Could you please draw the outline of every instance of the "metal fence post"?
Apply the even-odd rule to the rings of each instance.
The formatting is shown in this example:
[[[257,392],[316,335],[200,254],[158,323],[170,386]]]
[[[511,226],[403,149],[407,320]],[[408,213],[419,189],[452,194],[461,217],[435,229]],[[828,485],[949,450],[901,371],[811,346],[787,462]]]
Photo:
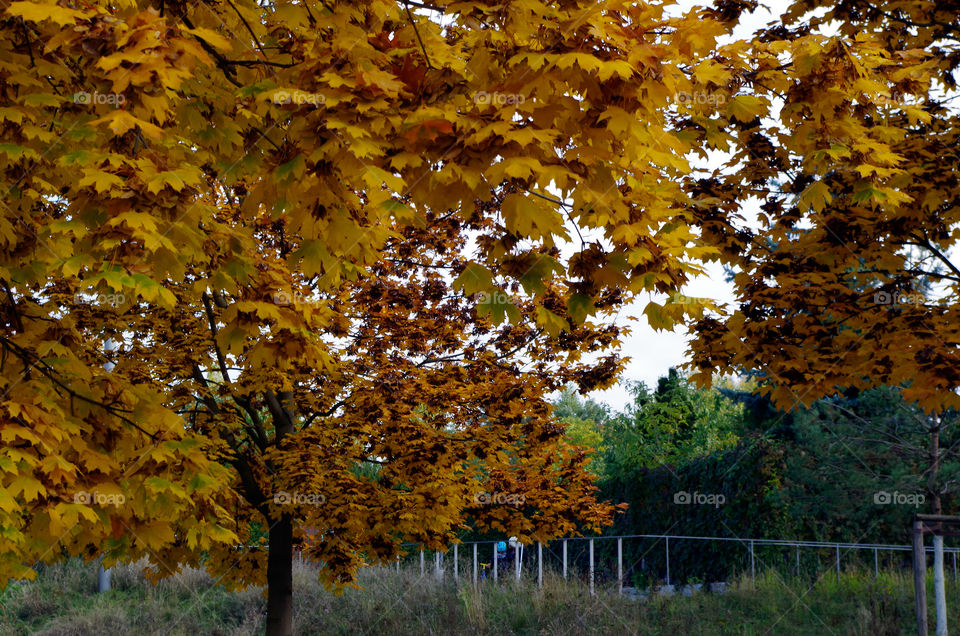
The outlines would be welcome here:
[[[591,538],[589,541],[589,590],[591,595],[595,594],[594,593],[594,540]]]
[[[840,551],[839,544],[835,544],[836,568],[836,580],[839,584],[840,576]]]
[[[622,555],[622,538],[618,537],[617,542],[617,568],[618,590],[618,594],[622,596],[623,588],[623,578]]]
[[[802,563],[800,553],[801,547],[826,548],[829,544],[791,540],[737,539],[714,537],[679,537],[671,535],[628,535],[607,537],[581,537],[588,540],[588,587],[591,595],[595,595],[598,582],[608,581],[612,564],[606,564],[599,580],[597,571],[595,539],[616,539],[616,576],[618,595],[624,596],[625,577],[623,539],[634,537],[665,540],[665,586],[675,586],[671,567],[670,540],[680,538],[695,540],[724,540],[748,542],[750,577],[755,580],[757,563],[756,549],[757,541],[762,545],[794,546],[795,552],[795,573],[801,577]],[[907,546],[898,545],[834,542],[834,559],[835,581],[841,583],[841,548],[873,550],[874,556],[874,578],[879,580],[879,553],[881,548],[887,551],[907,550]],[[926,548],[923,535],[914,528],[913,546],[913,564],[916,594],[925,598]],[[488,574],[479,559],[479,542],[467,542],[472,544],[472,578],[475,588]],[[544,547],[542,542],[537,541],[536,559],[537,563],[536,579],[538,588],[543,589],[544,563]],[[569,538],[560,538],[562,554],[562,573],[565,580],[570,579]],[[512,560],[518,582],[522,579],[525,545],[518,545]],[[434,550],[434,570],[438,580],[445,580],[445,552]],[[960,583],[960,545],[943,550],[952,554],[955,585]],[[459,585],[459,542],[453,545],[453,581]],[[492,542],[493,581],[499,580],[497,542]],[[426,548],[422,544],[419,548],[421,578],[426,574]],[[929,631],[929,625],[925,616],[920,614],[920,599],[916,599],[918,628],[923,624]],[[397,555],[395,562],[397,573],[403,574],[404,555]],[[895,556],[887,562],[887,568],[900,557]],[[641,558],[641,570],[649,567]],[[302,553],[296,553],[296,559],[303,559]],[[504,560],[508,573],[510,563]],[[822,565],[817,555],[817,568]],[[576,572],[582,576],[582,568]],[[528,578],[533,579],[532,570]],[[575,565],[579,563],[575,555]]]
[[[562,543],[562,547],[563,569],[563,578],[567,579],[568,574],[567,561],[567,540],[563,538]]]
[[[514,549],[514,565],[516,580],[518,581],[520,580],[521,568],[520,553],[521,555],[522,545],[518,542]]]
[[[665,553],[666,575],[666,585],[670,585],[670,565],[669,542],[669,535],[665,539]]]

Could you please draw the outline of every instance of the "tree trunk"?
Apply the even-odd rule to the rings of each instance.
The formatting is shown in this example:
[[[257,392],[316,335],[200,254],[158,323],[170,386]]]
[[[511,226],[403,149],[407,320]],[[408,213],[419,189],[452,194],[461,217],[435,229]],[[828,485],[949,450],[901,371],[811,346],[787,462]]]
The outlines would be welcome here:
[[[293,636],[292,618],[293,614],[292,599],[293,535],[291,518],[284,516],[270,528],[267,574],[268,593],[266,631],[266,636]]]

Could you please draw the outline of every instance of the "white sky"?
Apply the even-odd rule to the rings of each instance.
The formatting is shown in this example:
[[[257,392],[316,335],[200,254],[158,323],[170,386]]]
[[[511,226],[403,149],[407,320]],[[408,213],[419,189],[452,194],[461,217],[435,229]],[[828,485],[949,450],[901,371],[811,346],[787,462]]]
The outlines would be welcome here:
[[[689,359],[686,354],[688,337],[683,326],[671,331],[655,331],[648,324],[642,313],[645,302],[639,301],[628,307],[624,314],[638,316],[637,320],[628,322],[632,332],[625,340],[620,354],[631,358],[620,382],[610,389],[589,394],[590,398],[606,403],[617,409],[621,409],[631,400],[626,385],[629,381],[642,381],[652,387],[656,386],[657,379],[666,373],[671,366],[677,366]],[[710,298],[724,303],[733,303],[733,287],[725,282],[722,267],[718,264],[711,264],[707,266],[708,274],[692,280],[683,291],[686,296]]]

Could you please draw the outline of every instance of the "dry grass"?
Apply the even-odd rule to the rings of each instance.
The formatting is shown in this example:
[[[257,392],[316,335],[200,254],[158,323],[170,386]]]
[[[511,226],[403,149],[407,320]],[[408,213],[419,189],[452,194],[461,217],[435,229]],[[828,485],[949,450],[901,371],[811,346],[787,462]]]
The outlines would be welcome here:
[[[632,634],[813,634],[893,635],[911,631],[913,623],[911,582],[901,574],[887,574],[874,581],[872,574],[846,575],[837,584],[830,573],[815,585],[797,580],[787,584],[772,573],[735,584],[730,592],[721,595],[701,594],[687,598],[657,598],[647,601],[632,601],[603,588],[591,597],[584,586],[548,575],[542,590],[526,582],[485,582],[477,589],[413,571],[373,568],[361,572],[361,589],[334,595],[318,584],[309,565],[295,567],[295,628],[298,634],[425,634],[527,635]],[[12,584],[0,596],[0,634],[31,634],[77,636],[90,634],[247,635],[262,633],[265,603],[259,589],[232,594],[217,585],[204,571],[186,570],[157,585],[148,584],[136,564],[113,569],[114,591],[101,595],[95,594],[96,566],[73,561],[44,569],[37,581]],[[951,585],[949,603],[953,625],[960,624],[960,596]]]

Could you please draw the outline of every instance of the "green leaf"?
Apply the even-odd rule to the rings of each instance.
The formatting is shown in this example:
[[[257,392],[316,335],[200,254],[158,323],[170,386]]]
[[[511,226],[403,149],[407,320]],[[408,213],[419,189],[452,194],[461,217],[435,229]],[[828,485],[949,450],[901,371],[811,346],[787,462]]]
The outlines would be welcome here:
[[[477,304],[477,312],[478,316],[489,318],[496,325],[501,324],[507,316],[511,322],[517,323],[521,319],[521,314],[508,295],[502,292],[484,294],[483,300]]]
[[[561,332],[570,330],[570,325],[565,319],[541,306],[536,308],[536,318],[537,324],[543,327],[550,336],[554,337],[558,336]]]
[[[476,263],[470,263],[464,270],[453,282],[452,285],[455,289],[461,289],[466,296],[472,296],[477,293],[485,291],[489,291],[493,289],[493,282],[492,273],[485,267]]]
[[[279,166],[274,172],[275,176],[278,180],[285,180],[292,177],[299,178],[303,177],[306,168],[306,164],[303,155],[297,155],[295,158]]]
[[[573,294],[568,300],[568,311],[572,319],[578,323],[583,323],[586,319],[588,315],[595,311],[595,307],[592,300],[589,296],[582,294]]]
[[[32,149],[22,146],[14,144],[0,144],[0,153],[4,154],[13,162],[25,157],[32,158],[37,158],[37,153]]]

